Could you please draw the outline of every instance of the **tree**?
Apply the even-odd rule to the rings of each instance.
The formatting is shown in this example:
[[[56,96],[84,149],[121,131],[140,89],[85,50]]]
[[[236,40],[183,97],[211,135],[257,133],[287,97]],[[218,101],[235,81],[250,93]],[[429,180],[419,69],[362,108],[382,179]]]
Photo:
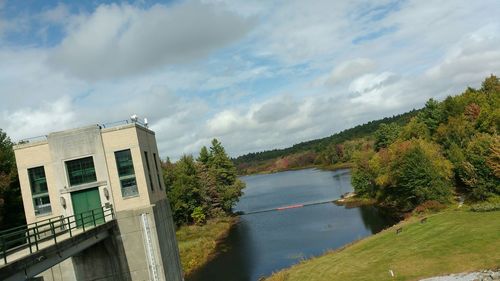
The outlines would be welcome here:
[[[210,160],[211,160],[212,156],[208,151],[209,150],[205,147],[207,146],[203,146],[200,151],[199,158],[198,156],[197,161],[203,163],[205,165],[207,165]]]
[[[490,75],[490,77],[486,78],[482,83],[481,91],[487,94],[495,94],[500,93],[500,79],[494,75]]]
[[[375,178],[377,177],[377,173],[374,168],[370,163],[370,159],[371,160],[375,153],[373,150],[357,151],[353,156],[354,162],[354,167],[352,171],[352,176],[351,180],[355,191],[359,196],[375,197],[377,189]]]
[[[203,196],[200,184],[197,175],[196,165],[192,156],[183,155],[176,163],[173,170],[173,179],[171,187],[167,191],[167,195],[170,200],[174,221],[178,224],[188,223],[192,221],[192,215],[196,207],[201,206]]]
[[[13,144],[7,134],[0,129],[0,229],[5,229],[25,224],[24,210],[21,195],[13,148]]]
[[[13,148],[13,144],[7,134],[0,129],[0,172],[6,173],[10,173],[14,168],[15,170],[15,160]]]
[[[232,208],[242,193],[245,184],[237,178],[235,167],[226,153],[224,148],[220,142],[214,139],[209,151],[206,147],[202,147],[196,162],[192,156],[183,155],[176,163],[171,163],[168,158],[162,165],[168,196],[173,214],[174,221],[179,225],[194,222],[198,224],[204,223],[206,219],[220,216],[230,214]]]
[[[399,136],[402,140],[410,140],[414,138],[416,138],[429,139],[431,134],[429,129],[425,123],[420,120],[420,119],[415,117],[411,119],[409,123],[404,126]]]
[[[172,188],[175,177],[174,170],[175,166],[171,161],[169,157],[167,157],[166,160],[161,162],[161,166],[163,170],[163,176],[166,189],[167,192]]]
[[[479,200],[484,200],[493,195],[494,194],[500,195],[500,178],[495,175],[495,154],[498,148],[498,136],[493,136],[483,133],[477,133],[472,139],[464,151],[464,157],[460,167],[461,172],[459,174],[461,179],[464,183],[472,199]]]
[[[443,110],[440,105],[439,102],[431,98],[426,102],[425,106],[422,110],[418,115],[418,119],[424,123],[427,127],[429,130],[431,134],[433,134],[435,130],[436,130],[440,123],[444,121],[444,117]]]
[[[378,152],[381,148],[386,148],[396,140],[400,134],[401,128],[398,124],[394,123],[392,123],[388,124],[382,123],[377,131],[374,133],[375,137],[375,148]]]
[[[391,183],[385,194],[388,201],[395,204],[399,208],[403,210],[410,210],[423,202],[433,200],[441,202],[447,202],[451,196],[452,186],[452,164],[441,154],[439,146],[430,142],[423,140],[414,140],[406,143],[397,143],[392,146],[393,153],[390,170]]]
[[[223,146],[217,139],[213,139],[211,144],[210,151],[211,158],[208,162],[209,171],[215,176],[216,181],[217,191],[221,199],[221,207],[226,213],[230,213],[232,208],[242,194],[242,189],[244,188],[244,184],[237,178],[236,169],[233,163],[227,155]]]
[[[500,178],[500,136],[496,135],[490,147],[490,151],[491,153],[487,158],[487,163],[489,167],[493,173],[497,178]]]
[[[447,123],[441,123],[437,129],[434,137],[437,142],[443,145],[446,149],[450,148],[452,144],[455,144],[462,148],[464,148],[470,140],[473,135],[475,131],[474,124],[467,119],[464,115],[462,115],[455,117],[450,117]]]
[[[197,173],[198,179],[203,190],[203,196],[202,200],[203,207],[206,212],[208,217],[216,217],[220,216],[223,212],[221,206],[221,202],[222,200],[220,194],[218,193],[216,180],[214,174],[210,172],[209,167],[201,163],[197,164]]]
[[[369,151],[356,153],[352,178],[352,182],[356,192],[379,200],[402,211],[408,211],[425,201],[434,200],[442,202],[448,201],[451,195],[452,187],[452,164],[442,154],[439,145],[422,139],[413,139],[409,141],[397,141],[386,148],[382,148],[377,152]]]
[[[449,96],[442,102],[443,113],[444,119],[445,120],[450,117],[454,116],[458,116],[462,114],[462,107],[460,103],[455,97]],[[469,89],[469,91],[474,91],[473,89]]]

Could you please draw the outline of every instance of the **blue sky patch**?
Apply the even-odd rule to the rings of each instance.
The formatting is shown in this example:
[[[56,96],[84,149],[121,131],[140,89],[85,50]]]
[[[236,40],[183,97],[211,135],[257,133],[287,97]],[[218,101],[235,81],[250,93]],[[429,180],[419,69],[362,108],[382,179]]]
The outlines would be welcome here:
[[[386,35],[393,33],[399,29],[395,26],[390,26],[392,27],[385,27],[373,32],[371,32],[361,36],[359,36],[352,40],[353,45],[354,44],[360,44],[365,42],[374,40]]]

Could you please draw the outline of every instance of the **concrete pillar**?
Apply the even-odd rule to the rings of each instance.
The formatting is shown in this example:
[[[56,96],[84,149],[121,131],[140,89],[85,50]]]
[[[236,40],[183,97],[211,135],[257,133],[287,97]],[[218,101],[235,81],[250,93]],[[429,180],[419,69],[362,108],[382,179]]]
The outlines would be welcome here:
[[[162,200],[154,204],[147,207],[117,212],[116,216],[118,224],[119,232],[115,237],[117,243],[121,243],[123,250],[120,259],[123,265],[127,267],[130,274],[131,280],[174,281],[182,281],[182,272],[173,222],[170,208],[167,200]]]

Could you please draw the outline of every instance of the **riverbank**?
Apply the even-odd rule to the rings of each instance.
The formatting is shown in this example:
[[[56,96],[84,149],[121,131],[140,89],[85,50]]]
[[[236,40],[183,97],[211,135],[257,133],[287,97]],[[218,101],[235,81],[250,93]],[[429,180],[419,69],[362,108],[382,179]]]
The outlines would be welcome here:
[[[218,241],[224,238],[228,233],[232,225],[238,221],[238,217],[223,217],[208,221],[205,225],[200,226],[196,225],[184,226],[180,227],[176,232],[180,255],[181,263],[185,277],[214,257],[216,248]]]
[[[377,205],[377,200],[372,198],[368,198],[358,197],[354,192],[350,192],[346,194],[345,194],[339,199],[334,201],[335,204],[339,206],[344,206],[347,208],[353,208],[362,206],[373,205]]]
[[[307,169],[317,169],[327,171],[335,171],[343,169],[348,169],[352,168],[353,163],[336,163],[338,164],[326,165],[316,165],[314,164],[296,167],[290,167],[279,169],[265,169],[261,170],[257,169],[250,173],[239,174],[239,176],[261,175],[279,173],[279,172],[294,171],[302,170]]]
[[[468,272],[486,269],[496,269],[500,264],[500,211],[486,212],[482,213],[469,211],[464,209],[452,209],[428,216],[423,224],[420,218],[412,217],[382,232],[342,248],[319,257],[304,261],[290,268],[277,273],[265,280],[272,281],[281,281],[308,280],[312,281],[329,280],[414,280],[451,273]]]

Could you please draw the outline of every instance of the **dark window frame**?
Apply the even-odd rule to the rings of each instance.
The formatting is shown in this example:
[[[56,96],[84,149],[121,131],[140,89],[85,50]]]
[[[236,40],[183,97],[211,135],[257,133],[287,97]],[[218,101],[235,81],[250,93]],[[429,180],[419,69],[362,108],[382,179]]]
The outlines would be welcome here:
[[[40,166],[27,169],[28,176],[30,185],[30,189],[32,196],[33,205],[34,211],[36,216],[49,214],[53,212],[52,211],[49,194],[47,181],[44,166]]]
[[[97,180],[93,156],[84,157],[65,161],[66,170],[68,179],[69,186],[75,186],[88,183],[96,182]]]
[[[150,165],[149,163],[148,152],[146,151],[144,151],[144,153],[147,169],[148,173],[149,183],[151,191],[154,191],[153,181],[152,181]]]
[[[154,162],[155,164],[156,172],[158,183],[160,190],[163,190],[162,184],[161,183],[159,170],[158,165],[158,159],[156,153],[153,153]]]
[[[122,197],[124,198],[137,196],[139,194],[137,184],[133,162],[132,154],[130,149],[124,149],[114,152],[115,160],[117,167],[117,172],[119,179]]]

